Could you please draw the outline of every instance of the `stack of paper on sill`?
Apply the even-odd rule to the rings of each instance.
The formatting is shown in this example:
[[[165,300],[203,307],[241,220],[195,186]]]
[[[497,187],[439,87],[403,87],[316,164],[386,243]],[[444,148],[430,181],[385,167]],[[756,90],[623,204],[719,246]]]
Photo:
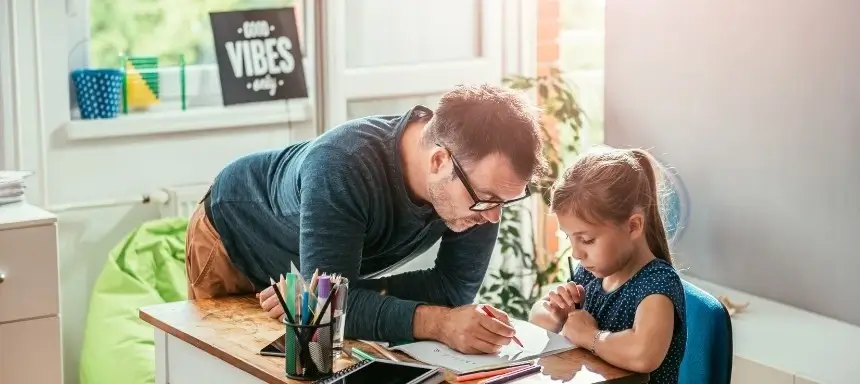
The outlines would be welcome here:
[[[26,186],[25,179],[33,174],[33,172],[25,171],[14,171],[0,170],[0,205],[10,204],[20,202],[25,200],[25,192]]]
[[[513,342],[501,349],[497,354],[479,355],[469,355],[458,352],[438,342],[432,341],[424,341],[394,346],[389,349],[403,352],[424,363],[449,369],[457,374],[462,374],[498,366],[502,366],[516,362],[530,360],[567,351],[577,347],[561,335],[550,332],[528,322],[515,319],[511,321],[516,331],[517,338],[524,344],[523,348]]]

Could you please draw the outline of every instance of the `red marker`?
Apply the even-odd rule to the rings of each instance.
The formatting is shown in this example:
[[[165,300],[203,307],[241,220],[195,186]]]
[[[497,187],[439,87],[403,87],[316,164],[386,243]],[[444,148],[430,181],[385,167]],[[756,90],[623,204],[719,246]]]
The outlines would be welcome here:
[[[484,313],[488,316],[495,319],[498,319],[487,307],[482,305],[481,307]],[[524,346],[516,336],[513,336],[513,341],[517,343],[519,346],[524,348]]]

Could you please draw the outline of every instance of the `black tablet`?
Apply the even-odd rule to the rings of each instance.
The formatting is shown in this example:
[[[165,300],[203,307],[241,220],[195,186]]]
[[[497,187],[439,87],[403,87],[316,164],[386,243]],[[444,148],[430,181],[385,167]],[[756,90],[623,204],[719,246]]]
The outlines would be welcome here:
[[[432,366],[386,360],[364,360],[343,370],[336,372],[333,376],[317,381],[313,384],[436,384],[444,382],[444,373],[440,368]]]

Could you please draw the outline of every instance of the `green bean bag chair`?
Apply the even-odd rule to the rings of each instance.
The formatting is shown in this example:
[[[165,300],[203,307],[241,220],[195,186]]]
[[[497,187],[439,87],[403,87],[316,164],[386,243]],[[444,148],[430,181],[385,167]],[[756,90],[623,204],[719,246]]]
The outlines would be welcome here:
[[[185,265],[185,236],[188,218],[166,218],[145,223],[130,234],[110,252],[108,259],[94,286],[90,300],[80,361],[80,384],[149,384],[155,382],[154,343],[154,328],[139,318],[139,308],[156,304],[185,300],[187,296]]]

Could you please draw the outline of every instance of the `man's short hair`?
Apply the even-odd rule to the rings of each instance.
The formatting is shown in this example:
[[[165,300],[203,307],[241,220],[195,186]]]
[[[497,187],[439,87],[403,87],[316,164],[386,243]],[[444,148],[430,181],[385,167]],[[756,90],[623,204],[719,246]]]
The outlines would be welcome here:
[[[425,145],[442,145],[449,149],[463,167],[467,167],[493,153],[498,153],[509,159],[515,171],[523,180],[536,181],[545,176],[547,167],[543,152],[543,143],[540,123],[536,107],[528,101],[522,94],[502,87],[488,84],[458,86],[443,95],[432,117],[425,127],[421,138]]]

